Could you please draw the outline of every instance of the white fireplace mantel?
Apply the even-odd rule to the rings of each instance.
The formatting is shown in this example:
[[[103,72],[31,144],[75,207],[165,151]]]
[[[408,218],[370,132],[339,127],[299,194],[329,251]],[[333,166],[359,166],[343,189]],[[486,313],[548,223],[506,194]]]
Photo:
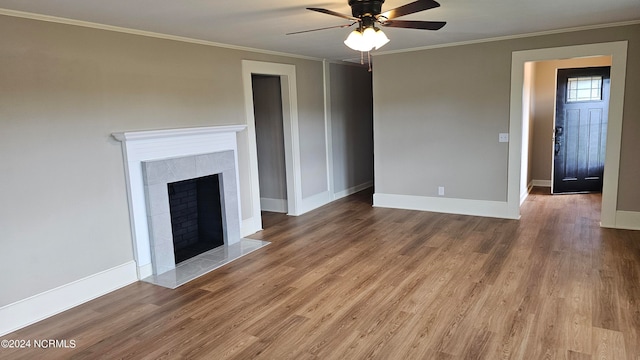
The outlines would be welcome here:
[[[119,141],[132,141],[152,139],[159,139],[171,137],[184,136],[204,135],[209,134],[238,132],[246,129],[246,125],[227,125],[223,126],[201,127],[190,128],[170,129],[151,130],[145,131],[120,132],[114,133],[111,135]]]
[[[151,259],[150,241],[142,167],[142,162],[186,156],[233,150],[236,164],[236,178],[239,179],[237,171],[237,133],[246,129],[246,125],[228,125],[220,126],[125,132],[112,133],[113,137],[122,142],[130,217],[132,228],[132,235],[134,254],[138,269],[138,276],[140,280],[153,274]],[[238,206],[239,218],[241,219],[240,205]],[[237,193],[240,194],[238,181]]]

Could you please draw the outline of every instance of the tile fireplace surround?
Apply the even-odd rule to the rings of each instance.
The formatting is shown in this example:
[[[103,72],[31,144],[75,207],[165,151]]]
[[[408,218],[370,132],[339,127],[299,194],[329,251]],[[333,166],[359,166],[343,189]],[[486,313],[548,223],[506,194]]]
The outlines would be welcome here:
[[[139,279],[167,287],[174,288],[186,282],[263,246],[269,242],[240,238],[240,216],[236,133],[245,129],[244,125],[113,133],[114,137],[122,143],[128,189],[129,205],[135,256]],[[185,261],[176,266],[173,251],[173,241],[167,187],[168,183],[196,178],[220,173],[221,201],[223,213],[224,245]]]

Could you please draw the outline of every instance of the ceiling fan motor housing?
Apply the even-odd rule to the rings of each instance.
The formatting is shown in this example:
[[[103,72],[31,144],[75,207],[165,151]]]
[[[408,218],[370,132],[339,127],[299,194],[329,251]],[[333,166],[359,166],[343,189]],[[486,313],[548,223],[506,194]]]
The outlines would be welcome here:
[[[352,16],[360,18],[367,16],[371,17],[381,13],[382,4],[383,4],[385,0],[349,0],[348,3],[352,9]]]

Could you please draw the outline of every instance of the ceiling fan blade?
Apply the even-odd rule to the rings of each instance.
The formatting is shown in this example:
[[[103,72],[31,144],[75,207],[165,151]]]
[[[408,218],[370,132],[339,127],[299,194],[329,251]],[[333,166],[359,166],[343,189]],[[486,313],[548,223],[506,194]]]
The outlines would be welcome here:
[[[378,18],[379,18],[381,22],[403,16],[426,10],[438,7],[441,5],[439,3],[433,0],[419,0],[412,2],[385,12],[380,14]]]
[[[349,27],[357,23],[358,22],[352,22],[351,24],[347,24],[335,26],[321,28],[306,30],[288,33],[285,35],[291,35],[304,33],[317,31],[330,29],[337,28],[344,28]]]
[[[406,28],[428,30],[438,30],[443,27],[447,23],[442,21],[409,21],[395,20],[392,20],[381,23],[382,26],[389,27]]]
[[[345,19],[355,21],[359,21],[359,19],[355,17],[349,15],[343,14],[330,10],[319,8],[306,8],[309,10],[318,12],[335,16]]]

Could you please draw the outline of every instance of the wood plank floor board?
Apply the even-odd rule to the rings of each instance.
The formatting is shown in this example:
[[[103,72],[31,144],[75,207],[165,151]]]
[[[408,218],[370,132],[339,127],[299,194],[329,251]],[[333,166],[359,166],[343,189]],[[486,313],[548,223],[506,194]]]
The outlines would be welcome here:
[[[568,350],[584,354],[591,354],[592,322],[592,291],[586,283],[582,281],[574,281],[570,286],[569,294],[564,300],[564,307],[563,311],[566,317],[563,330],[564,338],[564,342]]]
[[[499,341],[486,358],[489,359],[526,359],[533,358],[533,355],[527,351],[531,342],[535,341],[532,335],[535,323],[534,320],[535,316],[531,314],[522,311],[522,308],[518,308],[517,310],[511,311],[508,318],[506,331],[499,333]]]
[[[570,360],[591,360],[593,356],[586,354],[569,350],[567,352],[567,359]]]
[[[475,329],[473,338],[470,341],[458,344],[458,346],[464,345],[464,347],[461,351],[462,357],[465,360],[479,359],[483,359],[487,357],[488,349],[490,349],[490,344],[494,342],[495,333],[489,331],[485,328],[486,329]]]
[[[396,336],[398,331],[413,315],[402,311],[388,311],[389,314],[394,316],[384,316],[378,317],[378,322],[376,326],[372,326],[367,329],[357,333],[359,335],[354,341],[348,342],[344,342],[349,345],[346,349],[334,348],[328,355],[328,357],[349,359],[376,358],[384,358],[382,353],[392,339]]]
[[[296,218],[276,213],[263,213],[264,230],[251,237],[271,241],[270,245],[173,290],[139,282],[3,337],[7,339],[75,339],[76,349],[0,349],[2,359],[397,359],[640,359],[640,232],[599,228],[601,195],[593,194],[551,196],[546,188],[535,188],[521,207],[522,217],[520,221],[371,207],[371,191],[360,192]]]
[[[595,327],[593,329],[593,338],[592,342],[594,347],[593,351],[592,358],[602,360],[623,359],[627,359],[624,337],[621,332]]]

